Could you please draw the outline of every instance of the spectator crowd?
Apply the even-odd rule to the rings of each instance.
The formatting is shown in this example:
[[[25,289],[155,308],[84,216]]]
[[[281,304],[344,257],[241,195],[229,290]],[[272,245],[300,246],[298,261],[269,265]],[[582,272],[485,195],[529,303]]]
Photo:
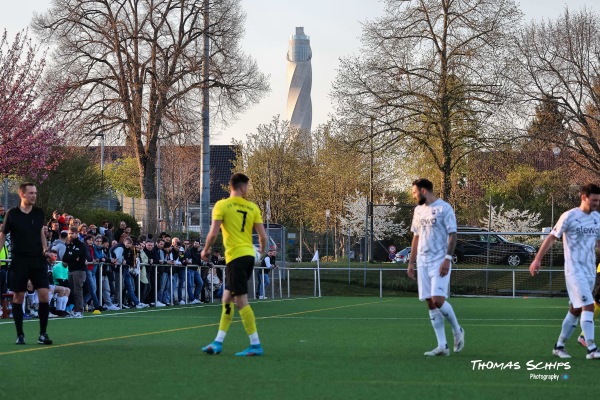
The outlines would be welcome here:
[[[207,303],[220,298],[223,287],[223,267],[225,262],[219,250],[214,250],[209,263],[200,259],[202,245],[199,238],[181,240],[164,232],[155,238],[151,235],[132,236],[132,229],[122,220],[116,228],[106,221],[99,225],[89,225],[66,213],[61,214],[55,211],[47,225],[45,232],[48,243],[47,263],[52,293],[51,310],[54,317],[82,318],[85,311],[98,312],[130,308],[163,307],[170,305],[178,305]],[[8,285],[10,270],[10,236],[7,244],[0,251],[0,290],[3,300],[9,299],[10,289]],[[36,293],[32,290],[28,290],[25,314],[29,317],[36,316]],[[4,223],[4,207],[0,205],[0,224]]]

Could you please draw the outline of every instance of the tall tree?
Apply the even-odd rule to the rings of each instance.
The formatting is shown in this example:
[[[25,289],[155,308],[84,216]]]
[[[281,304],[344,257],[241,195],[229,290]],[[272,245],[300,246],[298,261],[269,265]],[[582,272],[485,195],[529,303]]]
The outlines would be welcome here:
[[[566,9],[557,19],[532,22],[522,30],[518,42],[518,50],[514,61],[522,68],[522,72],[514,77],[524,101],[525,107],[529,114],[536,113],[540,108],[534,108],[530,105],[550,104],[562,118],[562,125],[555,125],[555,129],[548,129],[538,132],[540,138],[558,148],[575,163],[596,175],[600,175],[600,54],[600,15],[586,8],[573,12]]]
[[[556,142],[563,142],[566,134],[563,123],[565,117],[557,100],[543,95],[535,109],[534,117],[531,122],[527,130],[527,137],[534,148],[541,150],[549,150],[558,153],[559,150],[556,147]],[[554,138],[551,140],[547,139]]]
[[[367,147],[371,135],[378,136],[376,147],[383,148],[395,143],[415,146],[427,152],[443,176],[442,198],[448,199],[452,192],[452,174],[457,165],[470,153],[489,145],[492,138],[506,139],[510,131],[502,120],[508,117],[507,87],[503,72],[509,65],[506,61],[510,53],[507,44],[520,20],[521,13],[513,0],[385,0],[386,7],[383,16],[365,24],[360,55],[343,59],[333,89],[340,119],[350,127],[362,127],[363,135],[355,140]],[[370,119],[374,121],[373,135],[368,128]]]
[[[287,121],[283,121],[276,115],[269,124],[261,124],[254,133],[248,134],[244,143],[237,143],[242,150],[237,159],[235,165],[236,170],[245,172],[251,178],[251,197],[264,211],[267,200],[271,203],[271,221],[289,226],[296,225],[301,216],[301,199],[308,188],[302,188],[303,176],[315,164],[307,158],[302,162],[298,156],[304,152],[303,143],[294,139],[295,133]]]
[[[112,189],[123,194],[124,196],[129,197],[139,198],[141,194],[138,176],[138,168],[136,159],[130,156],[128,157],[120,158],[111,163],[105,165],[104,174],[106,180]]]
[[[365,228],[365,214],[366,196],[357,191],[352,195],[348,196],[344,201],[345,215],[339,215],[338,218],[340,220],[342,232],[347,232],[352,235],[357,237],[364,236]],[[373,211],[374,217],[373,232],[375,240],[382,240],[387,236],[404,236],[408,231],[405,221],[395,222],[395,216],[396,211],[394,207],[375,207]],[[385,204],[395,203],[394,199],[388,199],[384,197],[378,201]]]
[[[339,216],[346,216],[347,212],[344,201],[358,190],[367,194],[369,187],[369,174],[370,160],[368,155],[355,152],[344,141],[337,129],[330,124],[319,126],[313,134],[312,153],[308,148],[308,144],[302,141],[295,130],[290,128],[288,121],[283,121],[277,116],[268,124],[260,125],[255,133],[248,134],[245,142],[238,145],[243,149],[237,160],[235,170],[244,171],[252,181],[250,196],[264,211],[266,200],[271,202],[271,221],[301,230],[308,229],[325,234],[327,222],[326,210],[330,210],[330,237],[334,238],[334,254],[339,255],[348,231],[341,228]],[[375,193],[379,198],[383,192],[383,172],[374,183]],[[385,158],[377,158],[374,166],[379,172],[386,169]],[[303,235],[303,245],[312,252],[315,243]],[[367,211],[364,202],[362,216]]]
[[[46,179],[38,185],[38,196],[37,205],[45,209],[49,216],[53,210],[58,210],[76,215],[81,212],[94,208],[96,201],[102,197],[102,178],[100,170],[90,160],[89,154],[80,148],[74,147],[61,148],[62,154],[57,158],[51,158],[49,162],[55,162],[56,168],[49,172]]]
[[[55,166],[58,159],[54,157],[53,162],[49,161],[52,155],[52,149],[60,143],[62,124],[57,117],[57,112],[64,95],[64,87],[60,86],[52,91],[45,90],[43,75],[45,64],[45,55],[39,53],[38,47],[32,45],[25,31],[18,33],[11,43],[5,30],[0,40],[0,104],[0,174],[5,177],[9,175],[27,176],[35,178],[45,175]]]
[[[241,40],[245,16],[241,9],[241,0],[53,0],[51,9],[46,13],[35,16],[33,26],[40,39],[47,40],[55,49],[53,70],[57,79],[69,79],[69,103],[64,111],[77,115],[78,130],[83,136],[104,133],[116,140],[124,137],[126,144],[132,147],[138,164],[140,185],[143,198],[148,200],[148,213],[156,212],[156,164],[158,139],[177,137],[182,141],[193,141],[200,117],[201,89],[208,86],[212,97],[213,111],[224,117],[243,110],[258,100],[268,89],[266,78],[258,69],[256,62],[241,51]],[[208,74],[202,74],[204,50],[208,51]],[[156,223],[156,216],[149,214],[147,221]],[[203,37],[207,37],[210,49],[205,49]],[[210,15],[209,19],[203,18],[206,13]]]
[[[181,227],[173,223],[176,221],[181,221],[181,213],[187,202],[197,203],[200,193],[200,188],[198,184],[198,179],[201,169],[200,163],[189,162],[197,157],[199,146],[178,146],[174,143],[167,146],[161,146],[161,203],[165,209],[165,217],[170,230],[181,230]]]

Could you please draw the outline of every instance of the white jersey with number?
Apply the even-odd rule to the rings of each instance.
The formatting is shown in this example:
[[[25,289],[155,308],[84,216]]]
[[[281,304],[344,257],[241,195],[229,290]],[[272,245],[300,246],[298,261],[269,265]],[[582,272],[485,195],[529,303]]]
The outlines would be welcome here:
[[[596,258],[595,251],[596,241],[600,240],[600,213],[594,211],[589,214],[584,213],[580,208],[574,208],[562,214],[557,223],[551,232],[556,238],[563,238],[565,265],[565,276],[576,275],[584,277],[595,277],[596,273]]]
[[[419,237],[417,252],[417,264],[425,264],[443,259],[447,253],[448,245],[448,235],[457,232],[457,227],[455,214],[451,206],[446,202],[440,199],[436,199],[433,203],[420,205],[415,208],[411,229],[415,236]]]

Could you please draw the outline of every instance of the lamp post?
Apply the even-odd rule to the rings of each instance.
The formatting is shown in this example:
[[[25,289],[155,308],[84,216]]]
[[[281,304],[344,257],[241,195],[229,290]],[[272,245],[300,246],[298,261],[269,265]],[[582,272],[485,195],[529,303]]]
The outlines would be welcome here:
[[[327,209],[325,210],[326,218],[326,259],[328,262],[328,231],[329,227],[330,211],[331,210]]]
[[[368,210],[370,218],[370,242],[368,248],[368,261],[371,262],[373,261],[373,255],[374,225],[373,204],[374,190],[373,186],[374,180],[374,165],[373,130],[373,124],[374,120],[371,116],[370,123],[370,169],[369,192],[369,210]]]

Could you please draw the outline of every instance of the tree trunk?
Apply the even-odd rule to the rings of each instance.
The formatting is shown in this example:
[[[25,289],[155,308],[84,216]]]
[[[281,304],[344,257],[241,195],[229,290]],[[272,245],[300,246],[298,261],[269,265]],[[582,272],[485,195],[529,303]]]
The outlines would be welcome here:
[[[442,200],[449,201],[451,196],[452,190],[452,176],[451,159],[446,157],[443,167],[442,172],[443,176],[442,195]]]
[[[156,158],[156,145],[150,144],[148,151],[149,154],[138,157],[140,170],[140,181],[142,192],[142,197],[145,201],[146,205],[144,212],[144,223],[143,230],[146,234],[150,233],[157,234],[159,229],[158,218],[158,212],[157,208],[158,204],[157,198],[156,175],[156,166],[155,162]]]

